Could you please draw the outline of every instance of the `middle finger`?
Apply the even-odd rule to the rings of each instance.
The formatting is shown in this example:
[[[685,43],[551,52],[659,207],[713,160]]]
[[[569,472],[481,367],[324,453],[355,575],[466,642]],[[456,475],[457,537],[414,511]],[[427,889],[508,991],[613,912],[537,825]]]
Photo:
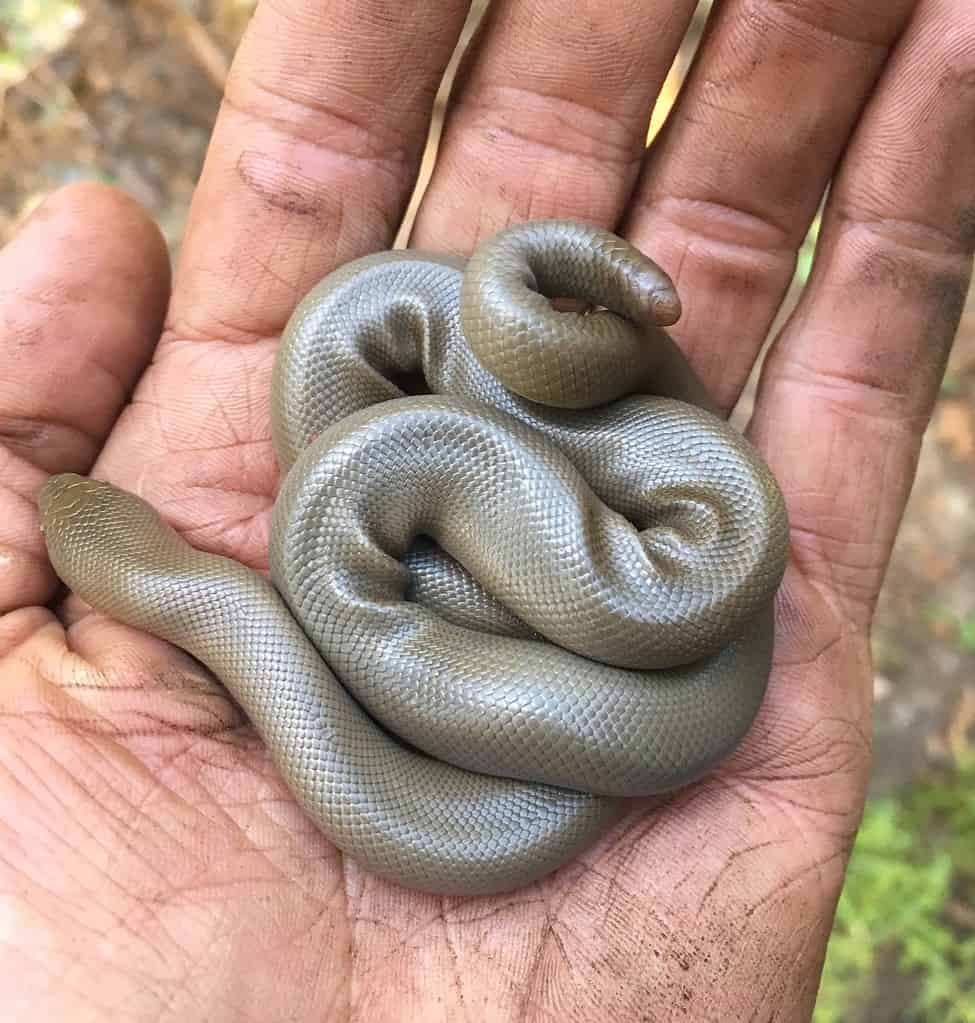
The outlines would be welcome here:
[[[469,55],[450,110],[436,167],[418,214],[411,241],[412,245],[468,254],[479,241],[514,220],[550,217],[571,217],[611,226],[618,220],[641,165],[652,104],[682,40],[696,0],[585,0],[568,6],[561,0],[494,0],[474,51]]]

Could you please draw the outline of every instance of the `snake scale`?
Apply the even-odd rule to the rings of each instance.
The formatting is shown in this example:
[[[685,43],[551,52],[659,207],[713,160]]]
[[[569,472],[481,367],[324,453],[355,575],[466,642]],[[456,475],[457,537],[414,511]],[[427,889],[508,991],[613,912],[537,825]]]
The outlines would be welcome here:
[[[662,793],[701,777],[731,752],[750,726],[764,695],[772,657],[772,600],[784,570],[788,530],[782,498],[769,470],[749,443],[713,412],[702,386],[662,327],[677,321],[681,308],[670,279],[653,262],[610,232],[567,221],[536,221],[506,229],[480,246],[468,263],[430,253],[397,250],[363,257],[331,273],[304,298],[289,321],[276,359],[271,403],[274,444],[284,478],[271,518],[270,581],[239,563],[192,549],[141,499],[105,483],[67,473],[50,478],[39,498],[51,563],[64,581],[95,609],[177,644],[208,666],[246,711],[299,803],[327,836],[362,866],[406,886],[443,894],[491,894],[529,884],[575,856],[618,819],[623,797]],[[588,307],[574,312],[555,298],[574,298]]]

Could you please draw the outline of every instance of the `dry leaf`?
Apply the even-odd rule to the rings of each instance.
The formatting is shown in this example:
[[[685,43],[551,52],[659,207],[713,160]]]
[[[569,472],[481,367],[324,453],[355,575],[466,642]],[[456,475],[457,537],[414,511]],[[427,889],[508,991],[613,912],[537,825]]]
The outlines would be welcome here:
[[[941,403],[936,426],[936,437],[950,448],[955,458],[962,461],[969,461],[975,458],[975,415],[969,402],[964,400],[946,400]]]
[[[957,572],[957,562],[955,558],[929,544],[925,543],[920,546],[916,562],[921,575],[928,583],[940,583]]]

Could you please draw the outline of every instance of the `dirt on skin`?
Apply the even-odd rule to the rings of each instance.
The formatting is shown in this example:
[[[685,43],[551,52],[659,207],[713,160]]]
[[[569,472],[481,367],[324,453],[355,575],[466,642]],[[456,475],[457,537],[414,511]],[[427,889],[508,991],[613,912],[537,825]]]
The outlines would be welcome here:
[[[91,0],[81,21],[54,52],[40,54],[25,76],[0,93],[0,241],[5,240],[48,189],[91,176],[117,185],[135,196],[158,220],[175,254],[219,102],[221,79],[249,16],[249,3],[215,0],[179,6],[168,0],[123,5]],[[932,424],[925,439],[916,482],[878,609],[875,637],[877,720],[874,790],[891,790],[958,749],[975,727],[975,290],[966,309]]]
[[[130,191],[156,217],[175,253],[217,108],[226,65],[250,14],[249,0],[149,0],[125,4],[91,0],[58,44],[28,58],[18,80],[0,80],[0,241],[4,241],[46,192],[60,184],[94,176]],[[917,479],[879,606],[874,636],[877,719],[873,792],[891,792],[934,766],[949,762],[975,739],[975,292],[971,293],[944,385],[921,455]],[[0,18],[0,53],[11,44],[8,18]]]
[[[0,241],[4,241],[48,190],[64,183],[95,176],[129,191],[154,214],[176,255],[189,202],[219,104],[221,79],[249,15],[249,3],[221,0],[178,5],[171,0],[126,4],[90,0],[83,19],[54,51],[39,54],[24,77],[0,93]],[[925,440],[916,482],[878,609],[875,637],[877,719],[874,791],[889,791],[958,751],[975,734],[975,290],[965,312],[934,418]]]

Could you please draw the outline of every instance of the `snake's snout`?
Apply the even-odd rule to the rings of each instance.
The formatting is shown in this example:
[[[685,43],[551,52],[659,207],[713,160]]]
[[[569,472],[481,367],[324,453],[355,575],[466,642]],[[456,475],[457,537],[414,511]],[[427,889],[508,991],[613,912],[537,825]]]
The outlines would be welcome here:
[[[70,585],[75,583],[70,566],[86,564],[119,564],[128,556],[144,560],[146,552],[145,537],[158,534],[162,524],[157,513],[144,500],[111,484],[70,473],[51,476],[40,491],[38,502],[42,530],[55,567]]]
[[[73,473],[64,473],[50,477],[41,490],[38,499],[38,504],[41,517],[42,529],[48,534],[55,526],[59,529],[67,527],[91,508],[90,502],[97,499],[99,490],[106,485]]]
[[[106,484],[70,473],[50,477],[37,496],[41,525],[51,563],[62,580],[71,588],[79,592],[86,591],[93,572],[102,560],[110,567],[114,565],[113,559],[106,556],[126,544],[126,533],[114,535],[120,524],[117,515],[113,514],[107,500],[115,489]]]

